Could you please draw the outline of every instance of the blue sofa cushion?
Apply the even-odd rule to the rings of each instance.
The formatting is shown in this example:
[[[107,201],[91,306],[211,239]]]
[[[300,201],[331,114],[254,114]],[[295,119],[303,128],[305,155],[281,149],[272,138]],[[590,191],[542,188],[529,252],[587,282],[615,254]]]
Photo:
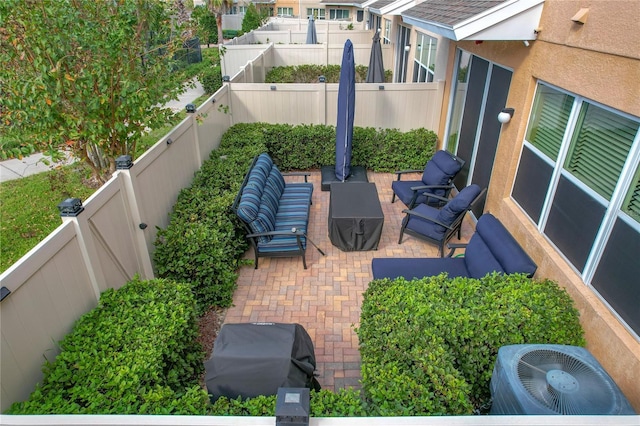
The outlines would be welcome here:
[[[478,233],[475,233],[470,240],[465,251],[464,261],[470,277],[475,278],[481,278],[494,271],[497,272],[504,272],[501,265],[483,239]]]
[[[485,213],[478,221],[476,228],[476,233],[480,236],[495,258],[500,264],[504,272],[508,274],[517,273],[524,273],[532,277],[538,267],[525,251],[499,220],[489,213]]]
[[[381,279],[386,278],[393,279],[402,277],[408,280],[436,275],[446,272],[450,278],[468,276],[468,272],[463,258],[373,258],[372,263],[373,279]]]
[[[255,220],[260,209],[262,194],[262,187],[253,182],[248,182],[243,190],[237,210],[237,215],[247,224]]]
[[[477,184],[473,184],[464,188],[440,210],[436,218],[439,221],[447,225],[451,225],[459,215],[467,210],[474,199],[478,196],[482,189]]]

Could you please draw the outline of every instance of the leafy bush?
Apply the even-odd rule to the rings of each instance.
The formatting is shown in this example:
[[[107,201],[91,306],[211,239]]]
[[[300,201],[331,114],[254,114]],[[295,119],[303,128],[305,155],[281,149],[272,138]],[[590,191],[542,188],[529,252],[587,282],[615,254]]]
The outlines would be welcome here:
[[[80,318],[72,331],[60,343],[61,352],[53,363],[47,364],[43,381],[31,395],[28,401],[14,404],[8,411],[13,414],[203,414],[207,405],[208,397],[198,384],[198,377],[202,369],[202,350],[196,342],[197,332],[195,302],[189,286],[164,280],[142,281],[136,278],[118,290],[111,289],[104,292],[97,307]]]
[[[363,388],[373,413],[380,415],[410,415],[469,414],[482,411],[490,398],[489,383],[498,349],[504,345],[524,343],[551,343],[575,345],[584,345],[583,332],[578,319],[578,313],[567,293],[550,280],[537,282],[520,275],[506,276],[495,274],[479,279],[458,278],[448,279],[445,274],[408,282],[404,280],[373,280],[366,291],[361,313],[361,324],[358,330],[362,363]]]
[[[297,170],[316,169],[325,165],[335,164],[335,127],[323,125],[297,125],[258,123],[241,123],[233,126],[223,135],[221,147],[243,147],[257,144],[263,146],[281,170]],[[434,152],[438,137],[434,132],[424,129],[415,129],[404,133],[394,129],[379,129],[354,127],[352,164],[363,166],[368,169],[383,172],[390,172],[403,169],[422,169]]]
[[[311,391],[310,396],[310,415],[313,417],[344,417],[367,416],[367,412],[359,391],[351,389],[340,389],[337,393],[329,390]],[[212,404],[210,411],[210,415],[221,416],[275,416],[276,396],[261,396],[242,400],[241,398],[233,399],[222,397]]]
[[[243,149],[227,150],[220,149],[212,152],[211,158],[206,161],[196,175],[190,187],[182,190],[171,214],[169,227],[158,231],[154,256],[157,272],[160,277],[188,283],[192,285],[200,311],[212,306],[227,307],[231,305],[241,258],[248,246],[241,227],[230,209],[239,187],[252,159],[261,149],[260,145]]]
[[[221,66],[214,66],[205,69],[201,71],[198,77],[201,84],[206,94],[212,94],[216,92],[222,85]]]
[[[305,64],[296,66],[287,66],[275,67],[268,71],[265,77],[265,83],[317,83],[319,76],[323,75],[328,83],[338,83],[340,74],[341,65],[326,65]],[[356,65],[355,70],[355,79],[356,83],[365,83],[368,71],[368,67],[363,65]],[[389,70],[385,70],[385,82],[392,82],[392,72]]]

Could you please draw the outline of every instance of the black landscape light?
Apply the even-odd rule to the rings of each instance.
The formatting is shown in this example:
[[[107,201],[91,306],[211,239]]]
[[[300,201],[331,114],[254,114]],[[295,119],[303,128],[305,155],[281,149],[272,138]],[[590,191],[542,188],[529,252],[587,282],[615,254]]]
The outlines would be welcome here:
[[[275,412],[276,418],[276,426],[309,426],[310,399],[310,392],[309,388],[282,388],[278,388]]]
[[[196,106],[194,104],[190,103],[188,104],[187,104],[185,108],[187,113],[195,113],[196,111]]]
[[[116,169],[119,170],[130,169],[133,165],[132,161],[132,157],[129,155],[122,155],[118,157],[117,157],[115,161],[116,163]]]
[[[60,212],[60,216],[65,217],[75,217],[79,215],[84,209],[81,200],[78,198],[68,198],[63,201],[57,205]]]

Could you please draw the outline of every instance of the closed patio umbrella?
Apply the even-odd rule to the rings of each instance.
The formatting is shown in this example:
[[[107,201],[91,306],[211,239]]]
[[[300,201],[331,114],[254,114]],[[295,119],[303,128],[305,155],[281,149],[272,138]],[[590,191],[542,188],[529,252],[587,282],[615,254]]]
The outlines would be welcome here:
[[[382,52],[379,33],[379,29],[374,33],[373,39],[368,70],[366,78],[366,83],[383,83],[385,80]]]
[[[338,91],[336,137],[336,158],[335,171],[336,177],[339,181],[344,182],[350,174],[354,116],[355,110],[355,67],[353,47],[351,40],[347,39],[344,46],[340,74]]]
[[[317,37],[315,23],[313,15],[310,15],[307,29],[307,33],[306,44],[317,44]]]

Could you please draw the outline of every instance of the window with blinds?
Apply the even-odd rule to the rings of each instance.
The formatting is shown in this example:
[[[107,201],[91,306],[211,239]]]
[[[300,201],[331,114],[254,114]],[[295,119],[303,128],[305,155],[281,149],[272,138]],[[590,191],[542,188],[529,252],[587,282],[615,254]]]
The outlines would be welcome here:
[[[556,160],[566,131],[570,113],[575,99],[573,96],[566,94],[544,85],[539,85],[536,94],[533,111],[530,119],[526,138],[533,145],[554,161]]]
[[[636,170],[634,178],[623,203],[622,210],[638,222],[640,222],[640,165]]]
[[[583,102],[564,167],[568,171],[598,193],[608,200],[610,200],[630,151],[633,141],[638,130],[638,123],[619,115],[589,103]]]

